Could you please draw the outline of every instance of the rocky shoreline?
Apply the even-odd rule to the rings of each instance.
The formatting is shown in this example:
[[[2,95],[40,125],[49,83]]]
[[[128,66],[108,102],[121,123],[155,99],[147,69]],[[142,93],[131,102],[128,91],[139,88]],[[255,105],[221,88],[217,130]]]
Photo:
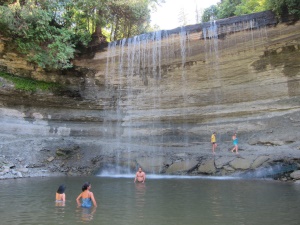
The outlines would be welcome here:
[[[144,146],[138,146],[135,150],[129,151],[120,148],[113,151],[103,149],[103,143],[95,139],[69,138],[32,139],[23,137],[23,139],[16,142],[7,142],[6,144],[2,141],[1,149],[4,154],[0,155],[0,179],[10,179],[34,177],[69,176],[79,176],[96,175],[105,172],[116,173],[118,168],[122,168],[133,174],[140,165],[147,174],[174,175],[209,176],[217,176],[238,177],[248,179],[262,179],[269,178],[286,182],[293,182],[300,183],[300,143],[296,142],[288,145],[281,146],[271,145],[250,145],[247,143],[240,145],[239,154],[232,153],[230,143],[221,143],[218,147],[215,155],[211,154],[210,143],[193,143],[193,146],[185,147],[170,147],[168,151],[160,152],[156,149],[147,149],[143,151],[138,150]],[[17,149],[22,146],[23,150],[16,154],[9,155],[9,149]]]

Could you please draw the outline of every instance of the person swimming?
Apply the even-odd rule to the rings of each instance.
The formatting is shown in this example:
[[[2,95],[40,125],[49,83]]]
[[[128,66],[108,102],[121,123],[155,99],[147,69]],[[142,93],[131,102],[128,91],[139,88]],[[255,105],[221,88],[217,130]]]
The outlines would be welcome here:
[[[90,191],[91,187],[91,184],[89,182],[85,182],[82,187],[82,191],[76,199],[77,205],[85,208],[89,208],[92,207],[93,204],[95,208],[97,205],[96,201],[94,197],[94,194]],[[80,200],[81,198],[81,202],[80,204]]]

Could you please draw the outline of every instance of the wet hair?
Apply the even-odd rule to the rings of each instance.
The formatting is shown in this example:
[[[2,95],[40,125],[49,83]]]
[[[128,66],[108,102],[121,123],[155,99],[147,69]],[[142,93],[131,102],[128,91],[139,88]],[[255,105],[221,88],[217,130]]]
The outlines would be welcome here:
[[[85,182],[82,187],[82,191],[88,190],[86,189],[90,186],[90,182]]]
[[[63,194],[65,192],[66,186],[64,185],[60,185],[57,191],[58,194]]]

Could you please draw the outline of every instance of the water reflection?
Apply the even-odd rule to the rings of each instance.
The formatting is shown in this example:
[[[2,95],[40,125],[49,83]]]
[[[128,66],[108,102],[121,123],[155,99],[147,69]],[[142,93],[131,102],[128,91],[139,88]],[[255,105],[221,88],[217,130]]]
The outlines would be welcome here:
[[[76,187],[82,184],[82,178],[75,178],[63,178],[7,180],[1,181],[0,198],[3,204],[0,204],[1,220],[0,224],[36,225],[72,224],[107,225],[105,224],[122,225],[126,224],[135,225],[145,224],[170,225],[180,224],[195,225],[259,225],[263,224],[282,225],[299,225],[299,217],[300,185],[271,181],[245,180],[185,179],[148,179],[145,184],[139,183],[134,184],[132,178],[128,179],[103,178],[95,177],[90,179],[95,185],[94,193],[99,199],[99,204],[97,208],[84,209],[76,206],[76,198],[78,193],[76,188],[70,188],[68,192],[68,199],[64,206],[55,202],[52,193],[57,183],[65,183],[70,187]],[[46,193],[37,198],[36,193]]]
[[[55,206],[60,207],[64,207],[65,205],[65,201],[55,201]]]
[[[145,183],[141,183],[137,182],[139,183],[135,183],[135,192],[136,208],[137,212],[136,214],[138,218],[144,218],[145,197],[146,191],[146,185]]]
[[[55,204],[54,210],[54,214],[53,214],[55,219],[55,223],[58,224],[63,224],[66,218],[66,213],[67,215],[66,211],[65,202],[61,201],[55,201],[54,206]]]
[[[220,189],[214,185],[211,185],[211,192],[208,196],[212,197],[211,198],[211,207],[213,214],[216,219],[218,219],[218,217],[223,217],[222,204],[222,194],[220,193]]]
[[[77,217],[79,221],[86,222],[92,221],[94,217],[94,215],[96,211],[96,207],[87,208],[81,207],[77,207],[75,213],[76,213],[76,217]]]

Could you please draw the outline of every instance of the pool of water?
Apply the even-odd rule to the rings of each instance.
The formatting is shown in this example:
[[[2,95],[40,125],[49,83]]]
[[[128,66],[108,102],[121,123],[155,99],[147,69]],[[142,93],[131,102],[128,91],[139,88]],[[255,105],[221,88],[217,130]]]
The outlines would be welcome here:
[[[101,225],[112,224],[117,225],[121,224],[130,225],[172,225],[176,224],[199,225],[210,225],[214,224],[231,225],[259,225],[263,224],[298,225],[300,220],[300,185],[266,180],[250,180],[223,178],[224,179],[196,177],[149,176],[145,184],[133,183],[133,177],[98,177],[69,177],[47,178],[36,178],[9,180],[0,180],[1,185],[0,194],[1,203],[0,208],[1,215],[0,224],[6,225],[23,224],[33,225],[62,224],[96,224]],[[75,199],[81,191],[81,186],[86,181],[91,181],[92,189],[98,204],[98,208],[86,209],[78,208]],[[62,183],[67,186],[66,192],[67,200],[64,205],[55,203],[55,193],[58,187]]]

